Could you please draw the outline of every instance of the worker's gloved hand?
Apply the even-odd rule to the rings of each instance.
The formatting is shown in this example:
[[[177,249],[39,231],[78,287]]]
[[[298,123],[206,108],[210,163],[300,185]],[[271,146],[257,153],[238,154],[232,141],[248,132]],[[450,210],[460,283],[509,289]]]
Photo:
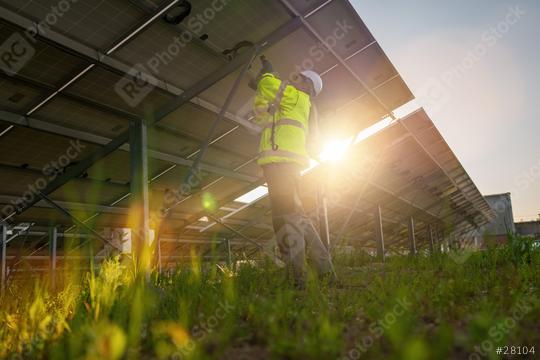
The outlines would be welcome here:
[[[260,56],[261,65],[261,69],[256,77],[250,80],[248,84],[249,86],[252,90],[256,90],[257,88],[258,83],[263,74],[269,73],[273,73],[273,67],[270,61],[263,55]]]
[[[272,73],[273,71],[273,67],[269,60],[263,55],[260,56],[260,57],[262,68],[260,72],[260,75],[267,73]]]

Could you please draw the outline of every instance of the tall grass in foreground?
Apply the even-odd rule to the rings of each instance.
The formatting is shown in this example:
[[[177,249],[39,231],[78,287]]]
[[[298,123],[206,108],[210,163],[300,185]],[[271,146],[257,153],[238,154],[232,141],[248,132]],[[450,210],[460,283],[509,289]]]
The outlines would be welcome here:
[[[51,293],[44,282],[15,283],[3,300],[0,316],[0,358],[103,359],[167,358],[188,359],[211,358],[293,358],[297,359],[372,358],[418,359],[464,358],[479,350],[486,341],[496,344],[540,345],[540,313],[537,300],[539,296],[540,255],[538,250],[521,238],[515,237],[508,246],[471,254],[464,263],[457,263],[446,253],[429,257],[391,257],[384,266],[361,254],[342,256],[335,259],[337,270],[347,288],[336,288],[311,277],[306,290],[298,291],[286,281],[283,273],[269,262],[256,264],[245,262],[234,267],[217,264],[202,263],[195,256],[190,266],[160,275],[153,273],[149,281],[132,270],[132,265],[116,258],[104,262],[97,273],[71,274],[59,292]],[[514,309],[524,302],[527,312],[517,320]],[[505,325],[509,318],[516,324],[512,328]],[[493,351],[485,357],[496,358]]]

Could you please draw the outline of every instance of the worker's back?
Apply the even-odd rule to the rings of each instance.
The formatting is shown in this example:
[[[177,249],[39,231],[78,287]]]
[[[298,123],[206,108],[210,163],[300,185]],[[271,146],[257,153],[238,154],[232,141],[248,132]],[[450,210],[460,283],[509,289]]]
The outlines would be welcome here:
[[[265,73],[258,83],[255,101],[256,122],[263,127],[259,148],[260,156],[258,162],[261,165],[284,162],[295,162],[305,167],[308,163],[308,157],[306,149],[306,139],[308,131],[311,104],[309,95],[291,85],[287,85],[280,94],[280,88],[282,81],[270,73]],[[280,98],[274,116],[267,111],[274,101],[276,97]]]

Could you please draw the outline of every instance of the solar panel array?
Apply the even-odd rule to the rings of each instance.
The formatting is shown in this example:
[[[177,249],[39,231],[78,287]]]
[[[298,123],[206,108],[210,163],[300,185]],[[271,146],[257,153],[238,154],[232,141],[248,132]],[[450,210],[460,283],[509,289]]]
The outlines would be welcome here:
[[[23,46],[26,51],[0,73],[0,172],[2,216],[6,217],[15,202],[25,210],[9,219],[11,226],[29,223],[38,235],[46,226],[72,227],[73,221],[42,200],[34,204],[32,187],[51,184],[117,138],[124,144],[130,121],[145,119],[156,124],[148,129],[150,210],[158,214],[168,193],[178,190],[250,52],[249,44],[258,44],[283,79],[301,68],[312,68],[323,76],[325,89],[317,101],[321,131],[330,137],[349,137],[386,117],[414,96],[349,2],[344,0],[249,1],[217,2],[209,0],[192,2],[191,14],[178,26],[163,21],[163,15],[181,1],[117,0],[96,3],[59,1],[0,1],[0,43]],[[358,198],[358,204],[333,198],[334,191],[328,191],[332,237],[353,239],[369,247],[371,239],[369,209],[376,203],[384,206],[384,220],[401,230],[403,220],[413,215],[423,224],[451,224],[455,228],[474,227],[488,218],[491,210],[425,113],[421,112],[399,122],[354,148],[361,154],[351,160],[349,168],[340,171],[368,176],[369,181],[353,178],[345,187],[348,200]],[[201,183],[177,201],[161,233],[165,248],[171,242],[170,254],[182,253],[176,247],[179,240],[191,247],[203,240],[230,238],[243,248],[243,240],[205,218],[204,199],[209,196],[218,205],[216,215],[254,239],[267,240],[271,237],[269,200],[265,199],[247,205],[233,200],[263,183],[257,163],[257,127],[249,122],[253,91],[241,84],[201,163]],[[87,169],[50,193],[50,198],[96,229],[127,226],[130,201],[130,147],[126,144],[95,159]],[[366,175],[365,152],[371,158],[382,157],[384,165],[374,174]],[[348,224],[341,224],[342,212],[352,211],[356,214]],[[121,85],[135,85],[142,75],[145,81],[134,93]],[[306,194],[307,210],[314,206]],[[15,247],[19,239],[14,238],[8,247]],[[308,173],[306,184],[316,177]],[[392,230],[398,243],[399,231]],[[256,63],[251,71],[259,71]]]

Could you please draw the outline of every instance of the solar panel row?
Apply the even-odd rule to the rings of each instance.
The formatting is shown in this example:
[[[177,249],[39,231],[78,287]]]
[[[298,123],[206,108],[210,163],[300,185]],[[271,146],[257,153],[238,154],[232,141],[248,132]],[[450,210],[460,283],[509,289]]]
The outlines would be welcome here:
[[[126,226],[132,181],[130,170],[129,124],[144,119],[152,125],[148,130],[149,207],[154,215],[160,211],[168,194],[174,193],[184,178],[249,53],[242,44],[258,43],[283,79],[301,68],[312,68],[323,75],[325,88],[317,103],[322,131],[330,137],[345,138],[381,120],[414,96],[348,1],[277,1],[249,0],[217,3],[209,0],[193,2],[190,16],[176,27],[162,20],[162,15],[177,1],[140,1],[74,2],[62,8],[53,0],[24,2],[0,1],[0,43],[25,47],[26,52],[0,74],[0,173],[2,214],[13,225],[30,222],[35,230],[52,225],[72,226],[74,222],[40,199],[31,186],[49,194],[50,198],[96,229]],[[368,180],[354,177],[346,187],[345,200],[328,195],[331,238],[354,238],[372,246],[373,206],[382,205],[384,222],[393,229],[391,242],[400,242],[405,221],[413,215],[422,229],[432,223],[465,231],[491,215],[489,207],[425,113],[420,113],[400,122],[358,146],[359,152],[368,151],[371,157],[383,156],[383,166]],[[202,240],[235,236],[209,224],[203,202],[210,193],[218,208],[216,215],[245,232],[248,237],[266,242],[271,236],[268,201],[264,198],[248,206],[233,200],[262,183],[257,164],[257,127],[249,122],[253,92],[246,85],[239,88],[201,163],[201,183],[174,199],[170,217],[162,231],[163,239]],[[365,171],[368,167],[360,154],[344,172]],[[11,217],[15,202],[22,211]],[[233,54],[238,46],[237,56],[232,60],[222,52]],[[339,223],[353,211],[349,224]],[[81,142],[76,151],[72,149],[75,138]],[[306,194],[311,210],[316,205]]]

